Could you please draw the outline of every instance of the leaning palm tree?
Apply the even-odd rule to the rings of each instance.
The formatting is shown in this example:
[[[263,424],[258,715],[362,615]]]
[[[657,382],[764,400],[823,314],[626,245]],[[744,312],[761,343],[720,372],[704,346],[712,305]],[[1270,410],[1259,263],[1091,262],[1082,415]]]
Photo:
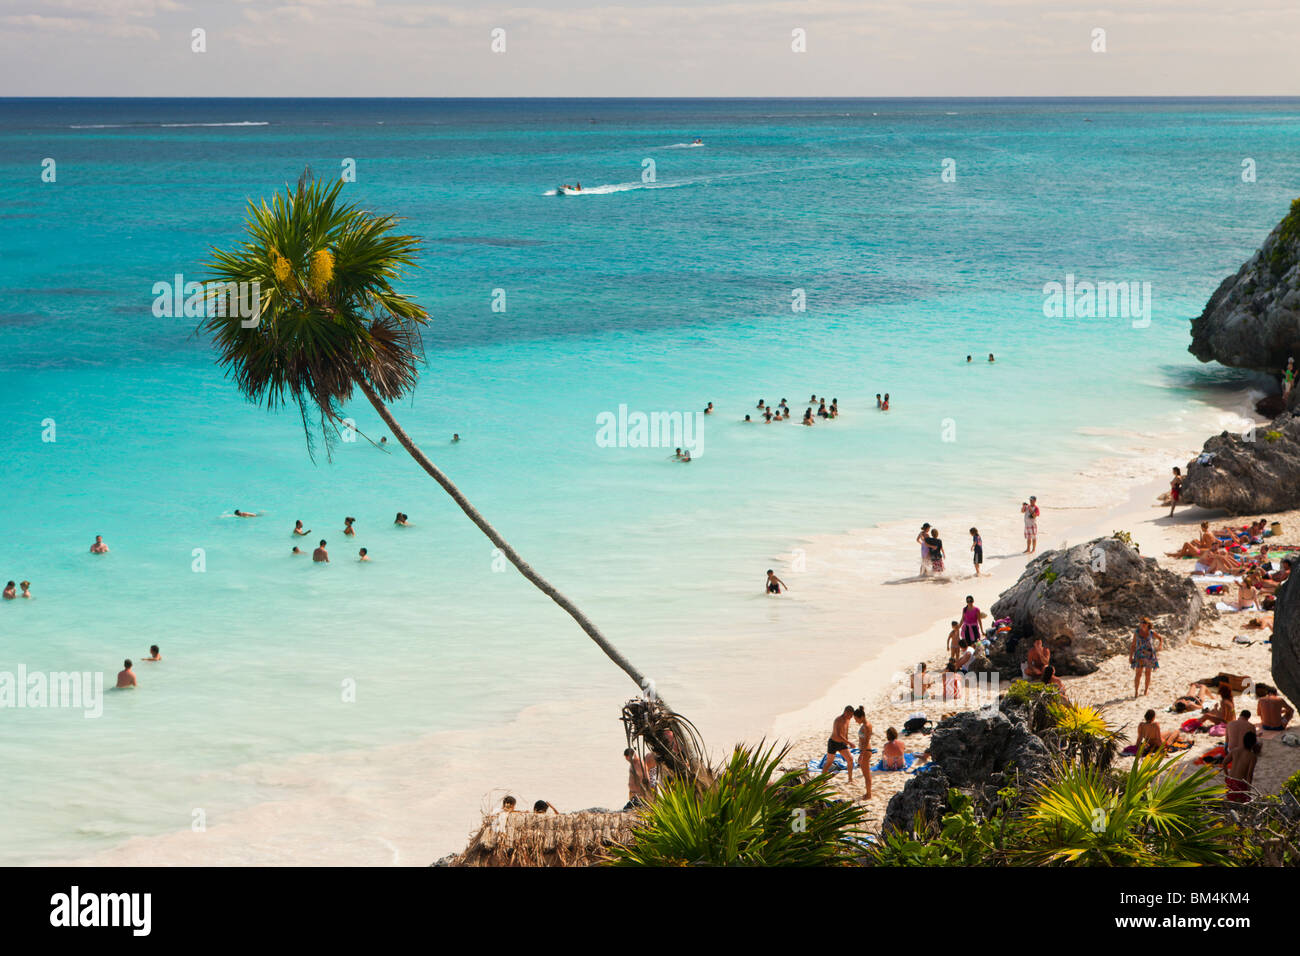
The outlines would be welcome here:
[[[413,268],[418,238],[397,233],[395,217],[375,216],[340,200],[341,181],[328,185],[312,181],[306,172],[295,188],[276,195],[270,204],[249,202],[245,241],[229,251],[212,250],[207,315],[199,328],[212,336],[219,362],[247,400],[274,410],[293,402],[301,414],[309,452],[314,459],[314,433],[319,430],[328,452],[343,420],[341,408],[359,389],[417,464],[444,489],[470,520],[531,583],[569,614],[590,639],[652,699],[654,686],[613,645],[581,610],[529,565],[468,500],[450,478],[427,457],[390,413],[387,404],[408,396],[416,386],[422,352],[421,331],[428,321],[428,312],[393,287],[406,269]],[[260,289],[256,321],[230,305],[232,283]],[[703,754],[690,753],[682,770],[703,767]]]

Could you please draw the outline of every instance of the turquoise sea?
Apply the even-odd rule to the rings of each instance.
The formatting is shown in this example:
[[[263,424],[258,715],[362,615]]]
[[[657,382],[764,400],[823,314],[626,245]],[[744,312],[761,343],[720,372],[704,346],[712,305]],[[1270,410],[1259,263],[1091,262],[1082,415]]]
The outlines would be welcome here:
[[[617,707],[636,690],[553,605],[493,557],[491,546],[391,440],[391,454],[359,440],[310,460],[297,414],[245,405],[189,319],[154,317],[154,283],[200,278],[208,249],[238,240],[245,201],[269,196],[304,171],[329,179],[356,161],[344,194],[372,210],[400,215],[424,245],[406,287],[432,314],[421,386],[395,416],[520,551],[568,595],[705,731],[800,705],[799,691],[828,684],[836,662],[819,658],[806,605],[775,605],[761,595],[762,573],[808,537],[1005,501],[1016,509],[1027,480],[1112,454],[1133,434],[1171,434],[1191,401],[1242,382],[1187,355],[1188,323],[1300,195],[1300,100],[26,100],[0,99],[0,490],[0,581],[30,579],[35,600],[0,605],[0,672],[102,671],[110,685],[122,659],[161,644],[163,663],[137,663],[138,692],[108,695],[98,719],[69,708],[0,708],[0,864],[86,858],[135,839],[189,830],[196,807],[210,820],[312,787],[310,773],[290,784],[250,771],[448,733],[456,765],[418,784],[472,810],[509,767],[534,762],[592,775],[593,802],[618,798],[623,743]],[[712,401],[697,461],[670,463],[670,449],[600,446],[596,417],[610,411],[699,412]],[[1065,278],[1150,284],[1150,323],[1119,316],[1047,318],[1042,287]],[[603,716],[554,735],[529,733],[523,714],[582,700]],[[296,518],[330,543],[329,567],[290,555]],[[796,425],[809,393],[839,399],[841,418],[810,429]],[[741,425],[759,400],[789,399],[796,422]],[[384,430],[364,401],[350,411],[367,435]],[[891,637],[863,628],[862,651]],[[876,413],[875,393],[891,392],[891,413]],[[358,518],[355,541],[341,535],[345,514]],[[227,517],[235,507],[266,513],[254,521]],[[863,585],[860,613],[869,620],[874,592]],[[577,181],[585,195],[547,195]],[[86,553],[98,533],[112,553]]]

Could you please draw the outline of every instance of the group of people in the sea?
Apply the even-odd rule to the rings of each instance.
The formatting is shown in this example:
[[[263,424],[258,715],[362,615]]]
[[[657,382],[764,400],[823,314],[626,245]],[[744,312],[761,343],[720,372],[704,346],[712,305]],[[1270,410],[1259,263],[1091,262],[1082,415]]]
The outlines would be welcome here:
[[[837,418],[839,414],[838,399],[832,398],[828,406],[825,396],[818,398],[815,394],[810,396],[807,408],[801,419],[801,425],[813,426],[819,418],[827,421]],[[756,406],[758,417],[765,423],[788,421],[792,414],[787,400],[783,397],[777,405],[768,405],[764,399],[760,399]],[[751,414],[746,414],[741,423],[754,423],[756,418]],[[704,410],[705,415],[713,414],[714,407],[711,401]],[[813,409],[814,405],[818,406],[815,413]],[[888,397],[886,396],[886,410]]]
[[[317,546],[312,552],[312,560],[316,563],[330,563],[326,539],[320,539]],[[341,532],[345,536],[354,537],[356,533],[355,526],[357,519],[352,516],[344,516],[344,527]],[[304,527],[304,522],[300,519],[295,521],[291,534],[296,537],[303,537],[311,534],[311,529]],[[398,511],[395,516],[394,527],[411,527],[408,514]],[[360,547],[358,554],[358,561],[366,562],[371,560],[366,547]],[[293,546],[291,555],[302,555],[307,553],[297,546]],[[236,511],[237,516],[241,512]]]
[[[9,580],[4,588],[2,596],[4,600],[12,600],[20,597],[26,599],[31,599],[32,595],[30,592],[31,583],[27,580],[23,580],[16,586],[15,581]],[[17,592],[16,587],[21,587],[21,595]]]

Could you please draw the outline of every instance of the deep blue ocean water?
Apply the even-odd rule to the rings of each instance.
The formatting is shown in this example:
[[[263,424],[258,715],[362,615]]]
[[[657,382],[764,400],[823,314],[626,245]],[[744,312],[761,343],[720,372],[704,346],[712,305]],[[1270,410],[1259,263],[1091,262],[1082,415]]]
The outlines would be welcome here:
[[[328,179],[356,160],[346,196],[377,212],[398,214],[422,241],[420,267],[404,285],[432,313],[421,385],[394,413],[499,528],[680,703],[726,710],[800,633],[798,618],[775,619],[755,596],[764,571],[808,534],[829,533],[1007,498],[1009,484],[1110,454],[1128,433],[1170,433],[1206,387],[1236,382],[1186,354],[1187,324],[1300,195],[1300,101],[802,100],[0,100],[0,484],[7,506],[0,541],[0,580],[30,578],[37,600],[0,605],[0,671],[105,670],[160,643],[165,663],[139,666],[141,691],[111,697],[95,721],[66,710],[0,710],[2,862],[80,856],[132,837],[185,829],[196,800],[234,808],[277,796],[218,776],[233,767],[492,725],[536,703],[577,699],[617,702],[635,690],[550,603],[513,572],[496,573],[490,546],[396,446],[389,455],[359,441],[311,462],[297,415],[248,407],[218,369],[192,318],[154,318],[153,283],[200,276],[208,249],[237,241],[244,207],[311,172]],[[596,416],[619,409],[694,413],[713,401],[697,462],[673,465],[664,449],[600,447]],[[1150,324],[1119,317],[1046,318],[1043,285],[1066,277],[1150,284]],[[760,399],[788,399],[798,418],[810,393],[839,399],[843,417],[823,427],[739,424]],[[331,543],[327,569],[289,555],[295,518]],[[591,731],[595,747],[622,748],[614,723]],[[351,411],[368,435],[384,429],[364,402]],[[818,682],[814,658],[790,676],[792,687]],[[708,668],[710,686],[683,686],[673,678]],[[85,554],[95,533],[108,539],[110,556]],[[235,507],[268,512],[254,522],[225,517]],[[339,686],[355,679],[357,703],[340,704]],[[355,542],[341,536],[343,515],[359,518]],[[874,393],[891,392],[890,415],[875,412]],[[579,180],[586,196],[546,195]],[[792,703],[746,700],[756,714]],[[391,527],[399,509],[415,527]]]

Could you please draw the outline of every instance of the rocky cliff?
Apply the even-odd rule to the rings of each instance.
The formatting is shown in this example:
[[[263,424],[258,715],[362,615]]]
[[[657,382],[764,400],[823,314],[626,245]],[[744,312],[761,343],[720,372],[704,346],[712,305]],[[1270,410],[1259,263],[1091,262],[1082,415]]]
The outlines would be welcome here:
[[[1222,365],[1256,370],[1279,376],[1292,355],[1300,362],[1300,198],[1293,202],[1289,213],[1267,237],[1259,250],[1232,276],[1225,279],[1211,297],[1202,314],[1192,322],[1192,342],[1189,349],[1202,362],[1216,361]],[[1292,391],[1289,406],[1294,411],[1300,401],[1300,389]]]
[[[1128,653],[1132,635],[1142,616],[1150,616],[1167,642],[1181,640],[1198,622],[1205,608],[1199,590],[1187,577],[1159,567],[1154,558],[1143,557],[1129,544],[1114,537],[1095,539],[1065,550],[1048,551],[1031,562],[1015,585],[1002,594],[991,609],[994,619],[1011,618],[1011,634],[992,645],[989,656],[1000,672],[1017,678],[1031,644],[1039,637],[1051,651],[1051,662],[1060,676],[1091,674],[1106,658]]]
[[[1244,434],[1222,433],[1207,440],[1199,457],[1188,463],[1181,493],[1183,502],[1213,509],[1226,509],[1230,514],[1263,516],[1300,507],[1300,416],[1284,413],[1271,423]]]

